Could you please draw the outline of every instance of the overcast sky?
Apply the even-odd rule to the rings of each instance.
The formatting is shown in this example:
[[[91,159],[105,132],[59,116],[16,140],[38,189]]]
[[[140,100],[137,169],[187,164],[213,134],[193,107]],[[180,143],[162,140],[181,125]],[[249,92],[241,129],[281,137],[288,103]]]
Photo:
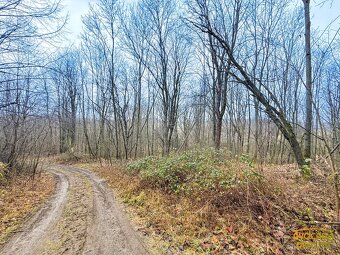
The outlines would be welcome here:
[[[69,29],[70,33],[67,37],[71,43],[74,41],[76,41],[82,29],[81,16],[87,13],[89,9],[89,3],[94,3],[98,0],[63,0],[64,12],[69,14],[68,31]],[[324,2],[324,0],[311,0],[312,16],[312,28],[318,28],[323,29],[331,22],[340,15],[340,0],[333,0],[332,6],[330,2],[320,7],[320,2]],[[340,24],[340,18],[333,24],[332,28],[335,29],[339,28]],[[295,0],[299,3],[303,4],[301,0]],[[124,0],[127,1],[134,1],[132,0]]]
[[[69,17],[68,23],[67,27],[70,32],[70,33],[67,37],[69,38],[70,42],[70,43],[75,40],[76,40],[82,29],[82,25],[81,16],[87,13],[89,9],[89,3],[94,3],[98,0],[63,0],[62,4],[63,4],[65,13],[68,13]]]

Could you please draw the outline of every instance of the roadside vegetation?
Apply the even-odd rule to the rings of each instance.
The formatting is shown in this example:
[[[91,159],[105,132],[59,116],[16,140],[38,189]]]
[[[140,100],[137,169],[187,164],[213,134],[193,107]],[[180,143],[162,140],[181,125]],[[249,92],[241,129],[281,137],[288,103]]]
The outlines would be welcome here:
[[[95,163],[81,165],[89,168],[105,178],[131,212],[140,226],[139,230],[149,237],[154,254],[285,254],[308,253],[308,250],[296,250],[294,242],[292,238],[293,230],[306,226],[313,226],[314,221],[331,222],[336,218],[331,196],[332,188],[328,180],[320,175],[309,181],[304,180],[295,166],[291,165],[265,167],[260,171],[248,155],[242,155],[236,158],[223,151],[217,153],[211,149],[189,151],[179,154],[172,154],[168,157],[149,157],[128,163],[115,163],[112,167],[108,164],[99,165]],[[340,251],[337,236],[333,246],[317,250],[318,254],[333,254]],[[327,225],[321,226],[325,228],[331,228]]]
[[[6,165],[2,164],[0,166],[0,245],[4,243],[7,239],[19,229],[25,221],[27,219],[35,213],[46,201],[55,189],[55,183],[54,178],[50,174],[42,173],[37,174],[34,179],[24,174],[16,176],[16,178],[6,179],[4,174]]]

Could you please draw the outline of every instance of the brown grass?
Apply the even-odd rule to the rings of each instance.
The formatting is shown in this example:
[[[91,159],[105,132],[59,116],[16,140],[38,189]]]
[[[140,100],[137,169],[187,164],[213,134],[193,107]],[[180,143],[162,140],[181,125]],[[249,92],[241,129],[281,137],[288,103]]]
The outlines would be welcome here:
[[[34,181],[26,176],[20,176],[16,178],[9,184],[0,186],[0,244],[3,244],[11,234],[15,233],[24,221],[43,204],[53,191],[55,187],[55,180],[51,175],[44,173],[36,176]]]

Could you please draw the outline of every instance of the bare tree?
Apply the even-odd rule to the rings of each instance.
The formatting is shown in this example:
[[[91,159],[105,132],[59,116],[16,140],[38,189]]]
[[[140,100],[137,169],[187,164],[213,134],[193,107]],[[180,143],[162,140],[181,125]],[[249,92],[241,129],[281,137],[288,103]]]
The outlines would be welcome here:
[[[45,83],[45,68],[49,61],[42,46],[55,39],[60,33],[66,21],[59,16],[60,6],[59,1],[47,1],[9,0],[0,2],[0,71],[1,75],[0,84],[0,109],[1,135],[0,144],[2,153],[1,160],[10,165],[10,170],[21,170],[25,168],[31,170],[35,173],[37,162],[36,158],[39,158],[42,148],[45,148],[43,142],[46,137],[46,122],[42,119],[46,112],[43,108],[47,100],[45,86],[40,85]]]
[[[60,153],[73,152],[76,144],[76,128],[77,112],[79,97],[80,78],[79,63],[79,53],[75,51],[68,51],[60,56],[56,63],[56,66],[52,75],[52,78],[55,84],[57,96],[58,104],[58,116],[60,124]]]
[[[311,144],[312,130],[313,116],[312,114],[313,110],[312,101],[313,103],[312,90],[313,92],[312,85],[312,71],[311,48],[311,30],[310,7],[310,0],[303,0],[305,17],[305,41],[306,63],[306,99],[305,134],[305,142],[304,146],[305,146],[304,154],[305,158],[311,158]]]
[[[305,162],[301,147],[296,135],[291,124],[286,117],[281,105],[275,96],[257,77],[253,77],[243,65],[246,60],[238,57],[240,56],[235,54],[231,44],[231,38],[226,36],[216,25],[216,20],[218,20],[218,10],[216,10],[216,5],[210,4],[205,0],[196,0],[194,4],[190,5],[193,17],[190,20],[191,24],[202,32],[214,37],[221,47],[225,50],[228,57],[228,61],[232,66],[231,70],[226,70],[233,79],[238,83],[244,85],[261,104],[264,108],[264,110],[282,133],[289,143],[295,156],[296,161],[301,169],[305,164]],[[237,17],[246,6],[241,6],[233,17]],[[266,93],[266,94],[261,91],[254,81],[255,80],[261,84]],[[231,24],[233,24],[233,19],[229,21]]]
[[[157,1],[145,0],[140,4],[143,11],[145,20],[149,19],[149,23],[151,33],[148,38],[148,44],[150,57],[144,63],[155,82],[159,91],[162,109],[162,135],[161,139],[162,143],[162,155],[168,155],[171,147],[172,138],[178,119],[178,110],[180,97],[190,53],[188,45],[189,39],[186,33],[184,25],[180,22],[178,13],[176,13],[176,1],[156,0]]]

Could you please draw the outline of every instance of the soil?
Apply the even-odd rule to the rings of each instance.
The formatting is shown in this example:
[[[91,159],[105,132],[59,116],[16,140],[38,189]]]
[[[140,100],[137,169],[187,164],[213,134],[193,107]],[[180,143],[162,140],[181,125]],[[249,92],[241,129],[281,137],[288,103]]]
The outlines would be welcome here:
[[[47,203],[31,218],[24,224],[23,228],[10,238],[0,249],[0,254],[6,255],[19,254],[23,255],[40,254],[101,254],[138,255],[149,254],[144,244],[141,236],[135,230],[125,215],[121,206],[116,201],[111,190],[105,182],[90,171],[73,167],[61,165],[48,167],[47,171],[55,175],[58,182],[55,193]]]

